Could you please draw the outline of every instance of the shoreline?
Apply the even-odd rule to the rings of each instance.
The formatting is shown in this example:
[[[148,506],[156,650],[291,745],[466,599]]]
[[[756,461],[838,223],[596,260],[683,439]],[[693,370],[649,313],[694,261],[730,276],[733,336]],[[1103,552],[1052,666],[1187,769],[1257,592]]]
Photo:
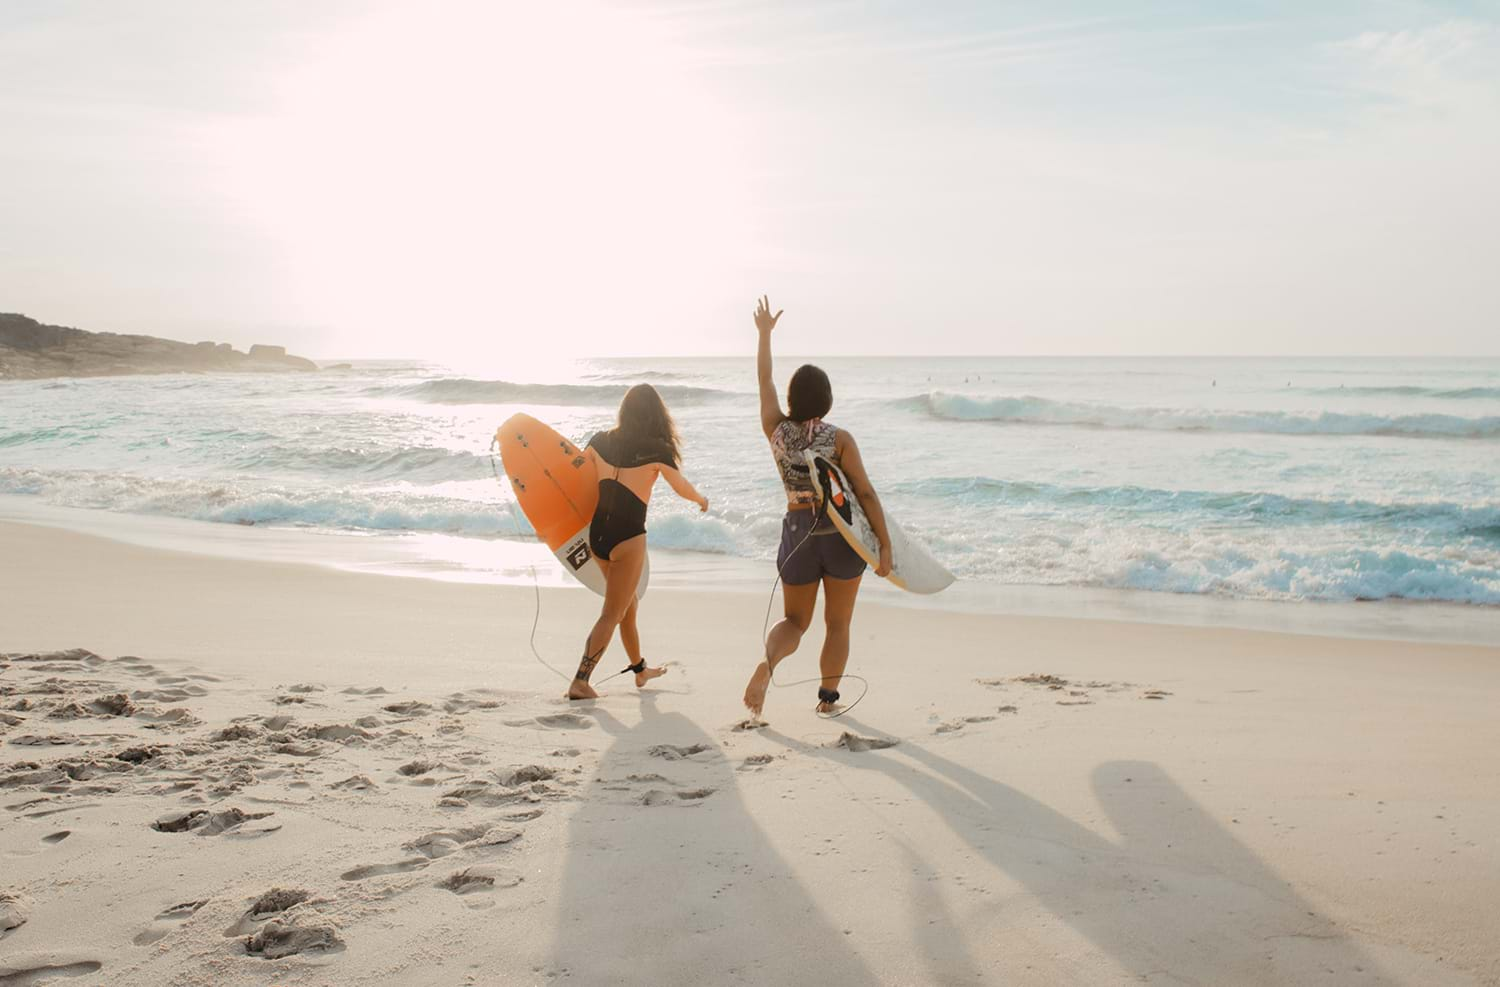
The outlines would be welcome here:
[[[0,495],[0,523],[38,525],[87,534],[126,544],[242,561],[295,562],[348,572],[363,572],[444,582],[575,590],[581,588],[563,574],[548,550],[533,540],[402,532],[376,533],[276,526],[242,526],[180,518],[48,505],[20,495]],[[1048,617],[1249,630],[1269,630],[1320,636],[1483,645],[1500,639],[1500,607],[1424,600],[1259,600],[1202,594],[1071,586],[1019,585],[960,581],[942,593],[927,597],[906,593],[872,578],[862,587],[862,600],[904,609],[980,615]],[[771,591],[776,570],[770,561],[652,547],[653,585],[664,589],[758,595],[763,601]]]
[[[65,967],[115,983],[362,983],[618,981],[647,968],[661,984],[787,982],[820,963],[827,983],[1122,982],[1159,977],[1200,982],[1500,983],[1500,948],[1488,932],[1500,885],[1500,728],[1491,709],[1500,685],[1500,649],[1092,620],[965,614],[861,604],[850,669],[872,685],[857,710],[832,722],[812,715],[809,687],[772,691],[764,730],[735,730],[762,612],[743,594],[655,589],[641,611],[646,655],[675,662],[671,674],[641,693],[615,679],[598,702],[571,704],[526,647],[535,605],[530,587],[454,583],[163,551],[36,525],[2,524],[0,683],[28,701],[0,726],[8,888],[24,896],[27,920],[4,937],[0,972]],[[537,648],[564,669],[598,607],[591,593],[542,589]],[[276,887],[308,895],[274,916],[249,914]],[[786,677],[816,674],[816,623]],[[263,950],[271,927],[302,947],[279,959]],[[19,659],[13,653],[79,647],[98,654]],[[638,936],[617,936],[621,913],[632,913]],[[122,765],[112,753],[127,747],[152,753]]]

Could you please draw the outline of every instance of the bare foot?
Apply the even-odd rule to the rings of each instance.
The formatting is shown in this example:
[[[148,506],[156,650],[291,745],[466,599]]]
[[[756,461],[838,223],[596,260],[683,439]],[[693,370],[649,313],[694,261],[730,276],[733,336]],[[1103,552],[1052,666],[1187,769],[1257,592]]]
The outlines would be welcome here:
[[[666,674],[667,670],[666,666],[656,667],[647,666],[642,671],[635,674],[635,683],[638,688],[644,686],[646,682]]]
[[[767,690],[771,676],[771,670],[767,662],[762,661],[757,667],[750,680],[744,694],[743,703],[755,719],[761,716]]]
[[[844,707],[837,703],[824,702],[820,701],[814,710],[820,714],[828,714],[837,712]]]
[[[574,679],[566,695],[566,699],[573,700],[598,699],[598,693],[585,681]]]

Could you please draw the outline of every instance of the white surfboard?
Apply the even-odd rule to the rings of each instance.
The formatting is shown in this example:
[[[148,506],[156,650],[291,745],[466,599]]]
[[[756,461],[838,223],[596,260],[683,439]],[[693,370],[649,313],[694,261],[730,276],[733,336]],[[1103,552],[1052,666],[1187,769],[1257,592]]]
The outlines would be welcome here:
[[[820,509],[827,503],[827,516],[848,543],[872,568],[878,565],[880,544],[867,517],[858,503],[846,478],[839,468],[811,450],[805,450],[804,456],[812,476],[814,489]],[[907,533],[886,509],[885,520],[891,543],[893,565],[889,580],[901,588],[914,593],[929,594],[939,592],[954,582],[956,577],[939,562],[927,546]]]
[[[589,546],[590,528],[586,526],[567,539],[562,545],[552,551],[565,570],[584,586],[601,596],[605,595],[606,585],[604,572],[597,562]],[[649,553],[647,553],[638,582],[636,596],[638,600],[643,598],[648,587],[650,571]]]

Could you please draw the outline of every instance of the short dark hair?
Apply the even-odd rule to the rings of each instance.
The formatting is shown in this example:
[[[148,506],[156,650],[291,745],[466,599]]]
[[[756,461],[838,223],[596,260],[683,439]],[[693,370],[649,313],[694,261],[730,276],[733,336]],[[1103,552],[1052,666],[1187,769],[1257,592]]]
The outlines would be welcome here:
[[[789,419],[801,422],[824,417],[830,409],[833,399],[831,384],[827,374],[816,365],[806,364],[798,368],[791,377],[788,388]]]

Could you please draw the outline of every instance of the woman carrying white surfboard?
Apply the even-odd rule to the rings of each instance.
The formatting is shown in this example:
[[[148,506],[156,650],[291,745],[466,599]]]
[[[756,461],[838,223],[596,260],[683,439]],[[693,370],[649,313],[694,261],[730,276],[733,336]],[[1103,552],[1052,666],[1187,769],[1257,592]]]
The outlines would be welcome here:
[[[765,641],[765,656],[751,676],[743,701],[755,718],[761,714],[773,670],[782,659],[794,653],[811,622],[820,584],[825,592],[825,638],[820,660],[819,712],[834,712],[839,696],[837,688],[848,661],[852,615],[866,563],[826,519],[815,523],[817,497],[805,454],[808,449],[842,469],[880,545],[876,575],[886,577],[892,569],[891,545],[881,504],[869,480],[852,434],[822,420],[832,406],[832,388],[826,373],[815,365],[803,365],[793,374],[788,387],[788,411],[783,413],[772,377],[771,335],[782,313],[771,314],[767,298],[762,297],[753,316],[759,336],[757,363],[761,425],[770,445],[789,503],[783,523],[777,563],[783,586],[784,618],[773,627]]]
[[[665,668],[647,666],[641,655],[636,619],[638,603],[636,590],[646,558],[646,514],[651,492],[658,477],[666,480],[675,493],[706,511],[709,503],[680,472],[679,437],[673,419],[655,389],[646,383],[630,387],[621,403],[616,428],[593,435],[584,452],[594,462],[598,477],[599,499],[589,529],[589,547],[606,580],[603,608],[587,639],[580,665],[567,693],[569,699],[598,698],[588,678],[619,627],[638,687],[665,673]]]

